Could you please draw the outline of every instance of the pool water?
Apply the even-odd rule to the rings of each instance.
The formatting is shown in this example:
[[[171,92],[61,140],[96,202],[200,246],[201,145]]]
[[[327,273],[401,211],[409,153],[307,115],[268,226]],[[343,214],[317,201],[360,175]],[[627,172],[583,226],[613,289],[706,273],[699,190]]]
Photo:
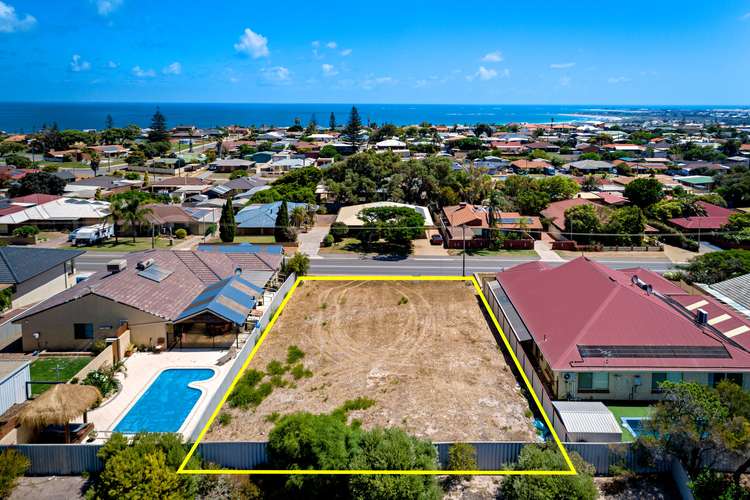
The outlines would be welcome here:
[[[178,432],[180,428],[201,396],[201,391],[188,386],[189,383],[210,379],[214,374],[214,369],[168,369],[163,371],[152,383],[115,427],[114,432],[129,433],[145,432],[168,433]]]
[[[648,417],[621,417],[622,425],[629,430],[632,435],[636,438],[642,435],[648,435],[651,433],[644,429],[644,424]]]

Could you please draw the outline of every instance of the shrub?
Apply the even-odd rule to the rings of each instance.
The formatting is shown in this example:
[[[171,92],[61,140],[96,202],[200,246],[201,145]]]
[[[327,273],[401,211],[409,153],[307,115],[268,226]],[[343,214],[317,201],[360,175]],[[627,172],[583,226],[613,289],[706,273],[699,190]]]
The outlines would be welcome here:
[[[269,375],[283,375],[287,371],[287,367],[286,367],[280,362],[276,360],[267,363],[266,370]]]
[[[360,410],[365,410],[373,406],[376,402],[375,400],[365,397],[360,397],[352,400],[348,400],[333,412],[346,414],[351,411]]]
[[[187,235],[187,231],[183,228],[180,228],[176,230],[174,234],[177,239],[185,239]]]
[[[25,225],[14,229],[12,235],[18,237],[28,237],[33,236],[39,234],[40,231],[38,227],[33,225]]]
[[[298,380],[302,378],[308,378],[312,377],[312,371],[306,369],[302,363],[298,363],[292,367],[291,372],[292,375],[295,380]]]
[[[341,222],[334,222],[330,228],[330,233],[336,241],[339,241],[349,233],[349,228],[345,223]]]
[[[501,485],[502,498],[514,499],[521,498],[528,500],[565,499],[592,500],[598,497],[598,492],[593,480],[594,467],[586,462],[576,453],[570,453],[570,457],[578,473],[577,475],[561,476],[548,476],[534,475],[512,476],[506,478]],[[521,451],[518,462],[514,466],[514,470],[564,470],[568,467],[562,455],[556,449],[535,445],[527,445]]]
[[[449,448],[447,470],[477,470],[476,451],[472,445],[467,443],[455,443]],[[469,479],[472,476],[466,475],[451,477],[457,481]]]
[[[90,487],[86,494],[86,498],[110,499],[133,498],[194,498],[197,492],[198,478],[190,475],[178,475],[176,471],[186,456],[186,448],[176,434],[137,434],[130,445],[128,439],[120,434],[114,434],[98,453],[99,458],[104,462],[103,471],[91,475]],[[199,468],[200,464],[194,456],[188,463],[187,469]]]
[[[105,350],[107,346],[106,342],[102,339],[98,339],[93,343],[90,350],[96,356],[98,355]]]
[[[248,173],[247,170],[239,169],[230,173],[229,179],[232,180],[244,177],[246,177]]]
[[[88,373],[85,378],[81,382],[81,384],[96,387],[102,395],[102,397],[106,397],[112,393],[117,391],[119,387],[119,382],[115,378],[116,368],[105,367]]]
[[[334,238],[331,234],[327,234],[323,239],[321,244],[325,247],[331,247],[334,243]]]
[[[404,296],[403,296],[399,299],[398,304],[399,305],[404,305],[408,303],[408,298]]]
[[[286,272],[290,273],[294,273],[298,276],[304,276],[308,272],[310,263],[309,258],[307,255],[300,253],[295,253],[286,263],[285,268]]]
[[[689,485],[696,500],[745,500],[750,499],[750,491],[747,490],[736,484],[726,475],[708,470],[703,470]]]
[[[218,418],[218,420],[219,424],[223,426],[228,424],[231,423],[232,417],[232,415],[228,413],[221,413]]]
[[[0,453],[0,498],[5,498],[9,497],[11,492],[15,486],[17,479],[27,471],[30,465],[29,460],[23,455],[14,449],[10,448]]]
[[[304,358],[305,354],[297,345],[292,345],[288,347],[286,360],[287,364],[291,365]]]
[[[228,399],[231,407],[239,407],[245,409],[249,407],[256,407],[269,395],[273,392],[274,386],[269,382],[259,384],[257,387],[251,387],[246,385],[238,384]]]

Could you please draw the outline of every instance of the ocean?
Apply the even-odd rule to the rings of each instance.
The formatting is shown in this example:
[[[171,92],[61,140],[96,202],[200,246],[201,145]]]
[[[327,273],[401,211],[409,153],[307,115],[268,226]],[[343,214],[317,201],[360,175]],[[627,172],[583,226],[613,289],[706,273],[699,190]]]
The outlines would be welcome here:
[[[26,133],[38,130],[44,125],[55,123],[62,129],[103,129],[107,114],[112,115],[115,127],[122,127],[131,124],[147,127],[157,106],[167,118],[168,126],[184,125],[188,124],[203,128],[234,124],[247,126],[252,125],[289,126],[298,117],[304,126],[314,114],[320,127],[328,127],[330,112],[335,113],[337,124],[345,124],[351,108],[350,104],[322,104],[200,103],[121,103],[83,102],[71,103],[9,102],[0,104],[0,131]],[[357,104],[363,122],[388,123],[406,125],[424,122],[447,125],[462,124],[523,122],[534,123],[548,122],[553,119],[557,122],[601,118],[605,116],[631,116],[661,107],[581,105],[509,105]],[[668,109],[698,110],[706,108],[688,106],[672,106]]]

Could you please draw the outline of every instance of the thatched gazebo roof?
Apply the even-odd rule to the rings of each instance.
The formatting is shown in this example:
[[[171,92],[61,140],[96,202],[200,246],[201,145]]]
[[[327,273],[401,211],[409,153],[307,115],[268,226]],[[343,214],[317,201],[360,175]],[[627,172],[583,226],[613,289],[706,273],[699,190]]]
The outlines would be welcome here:
[[[28,404],[19,414],[18,419],[21,424],[35,428],[39,428],[51,425],[64,425],[84,414],[101,400],[101,394],[98,389],[92,386],[73,384],[56,384]]]

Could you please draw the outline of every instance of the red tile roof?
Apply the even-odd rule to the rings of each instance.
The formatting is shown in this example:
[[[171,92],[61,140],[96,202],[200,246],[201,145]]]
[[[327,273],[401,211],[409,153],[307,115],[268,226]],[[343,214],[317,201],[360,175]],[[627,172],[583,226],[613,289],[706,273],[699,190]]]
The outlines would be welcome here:
[[[705,211],[707,215],[685,217],[681,218],[675,218],[668,220],[672,224],[685,229],[718,229],[727,224],[729,216],[735,213],[735,211],[705,202],[699,201],[697,204],[701,206]]]
[[[564,229],[565,225],[565,211],[569,208],[584,205],[600,206],[587,199],[581,198],[574,198],[572,199],[559,201],[551,203],[546,209],[541,211],[540,214],[544,217],[550,219],[553,224],[560,229]],[[602,207],[600,210],[604,210]]]
[[[497,278],[546,360],[554,370],[589,371],[593,369],[620,370],[647,369],[685,371],[732,371],[750,369],[750,354],[736,344],[750,347],[750,334],[740,331],[743,325],[750,332],[750,323],[710,298],[690,295],[651,271],[640,269],[618,271],[582,257],[556,267],[537,262],[523,264],[496,274]],[[587,346],[630,347],[682,347],[696,349],[699,354],[689,357],[645,357],[637,356],[583,357],[578,348]],[[698,308],[707,309],[710,318],[720,319],[724,313],[731,317],[714,325],[718,331],[698,326],[692,318]],[[634,274],[663,296],[647,292],[630,281]],[[700,351],[712,348],[726,352],[728,357],[700,357]],[[669,305],[670,299],[691,309]]]
[[[13,198],[9,199],[12,204],[35,204],[35,205],[47,203],[61,198],[61,196],[47,194],[37,193]]]
[[[448,221],[450,226],[457,226],[466,225],[474,227],[478,227],[489,228],[488,217],[487,210],[480,206],[476,206],[471,204],[460,204],[460,205],[444,207],[443,211]]]

